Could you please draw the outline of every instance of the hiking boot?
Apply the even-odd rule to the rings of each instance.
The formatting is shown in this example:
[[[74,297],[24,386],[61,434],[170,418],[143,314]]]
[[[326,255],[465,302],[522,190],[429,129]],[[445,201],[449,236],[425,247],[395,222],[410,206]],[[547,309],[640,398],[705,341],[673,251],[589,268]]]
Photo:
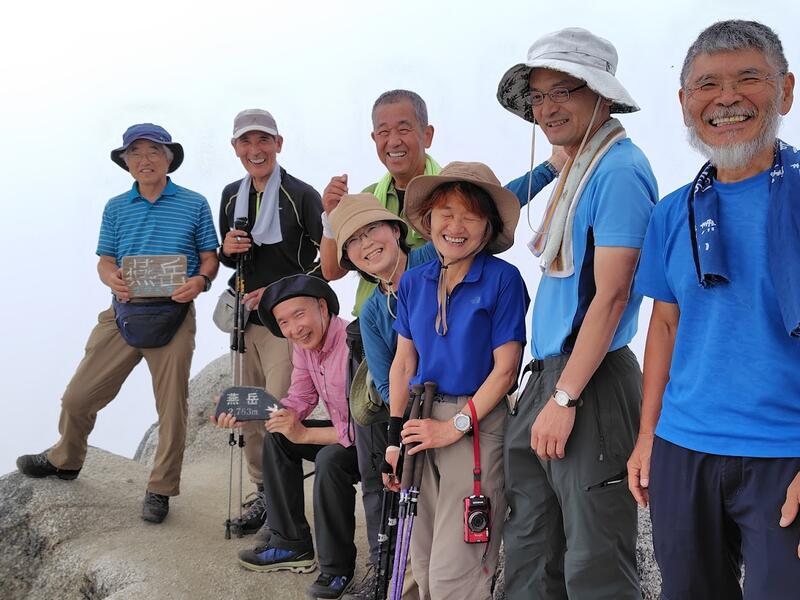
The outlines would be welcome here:
[[[16,465],[19,472],[26,476],[34,478],[42,478],[50,476],[55,476],[63,480],[74,480],[79,474],[81,469],[61,469],[51,464],[47,458],[46,452],[32,455],[24,455],[17,458]]]
[[[313,550],[301,552],[273,547],[267,545],[258,547],[252,550],[242,550],[239,554],[239,562],[241,566],[247,569],[260,572],[267,572],[283,570],[288,570],[294,573],[312,573],[315,569],[315,559]]]
[[[258,490],[255,493],[255,499],[242,505],[246,509],[243,513],[241,519],[237,518],[231,521],[232,526],[235,531],[239,530],[242,535],[249,535],[258,532],[264,524],[266,520],[267,509],[263,486],[259,486]]]
[[[370,563],[366,572],[362,580],[347,593],[342,596],[342,600],[375,600],[375,596],[378,574],[376,566]]]
[[[340,575],[333,575],[321,573],[313,584],[308,588],[307,593],[311,598],[322,599],[340,599],[343,595],[353,585],[353,571],[348,574]]]
[[[169,497],[167,496],[146,491],[143,506],[141,518],[146,521],[154,523],[161,523],[167,515],[169,510]]]

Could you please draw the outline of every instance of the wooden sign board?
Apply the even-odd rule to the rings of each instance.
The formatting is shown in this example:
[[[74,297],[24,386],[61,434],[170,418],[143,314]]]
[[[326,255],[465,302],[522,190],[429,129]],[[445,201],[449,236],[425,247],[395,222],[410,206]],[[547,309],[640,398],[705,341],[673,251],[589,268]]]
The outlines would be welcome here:
[[[131,297],[137,298],[148,297],[171,297],[174,291],[186,282],[187,276],[187,259],[185,255],[143,255],[141,256],[127,256],[122,258],[122,266],[123,276],[130,291]]]
[[[223,413],[228,413],[236,417],[237,421],[266,420],[273,414],[281,408],[280,403],[270,394],[262,388],[245,386],[236,386],[225,389],[222,393],[215,412],[217,418]]]

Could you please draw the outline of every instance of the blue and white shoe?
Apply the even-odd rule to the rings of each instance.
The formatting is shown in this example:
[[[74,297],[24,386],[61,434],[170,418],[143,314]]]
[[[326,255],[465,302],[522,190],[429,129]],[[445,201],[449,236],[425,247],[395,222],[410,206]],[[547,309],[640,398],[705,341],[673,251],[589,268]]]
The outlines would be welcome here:
[[[316,567],[314,554],[313,550],[302,552],[272,547],[267,545],[250,550],[242,550],[239,554],[239,562],[241,566],[250,570],[261,572],[267,572],[283,570],[288,570],[295,573],[312,573]]]
[[[319,599],[339,599],[349,590],[353,583],[354,572],[342,575],[335,575],[320,573],[316,581],[308,588],[307,593],[309,597]]]

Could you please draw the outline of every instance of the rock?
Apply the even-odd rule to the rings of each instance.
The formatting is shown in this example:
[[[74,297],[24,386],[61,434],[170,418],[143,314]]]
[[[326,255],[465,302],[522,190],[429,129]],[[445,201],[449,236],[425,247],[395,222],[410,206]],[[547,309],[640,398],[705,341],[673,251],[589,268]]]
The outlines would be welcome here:
[[[190,382],[189,419],[181,495],[170,500],[170,514],[162,525],[154,525],[140,521],[141,505],[159,432],[155,425],[149,428],[132,460],[90,447],[84,468],[75,482],[53,479],[35,480],[13,473],[0,478],[0,588],[3,600],[54,598],[65,600],[217,599],[222,597],[300,599],[317,574],[301,575],[286,573],[258,574],[240,569],[235,558],[238,550],[253,546],[252,538],[225,540],[223,523],[227,512],[228,449],[226,435],[207,421],[213,410],[212,398],[230,384],[228,355],[213,361]],[[652,557],[649,520],[645,511],[640,511],[640,536],[637,554],[645,599],[657,598],[661,580]],[[360,499],[357,503],[356,544],[361,558],[368,555]],[[310,516],[313,478],[305,481],[306,514]],[[501,570],[494,598],[504,598],[504,582]],[[364,567],[359,564],[357,578]]]

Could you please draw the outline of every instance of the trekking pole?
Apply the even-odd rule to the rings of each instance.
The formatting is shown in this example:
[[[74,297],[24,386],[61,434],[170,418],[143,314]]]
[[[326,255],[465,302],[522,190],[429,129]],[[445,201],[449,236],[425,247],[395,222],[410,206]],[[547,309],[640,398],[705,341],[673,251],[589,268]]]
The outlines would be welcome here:
[[[407,445],[402,447],[403,461],[398,509],[397,527],[394,560],[392,568],[392,580],[390,598],[399,600],[402,593],[402,581],[405,571],[405,564],[401,564],[401,556],[403,549],[403,535],[405,520],[408,511],[409,499],[409,491],[413,480],[416,455],[409,455],[407,451],[411,448]],[[411,385],[410,403],[411,407],[409,416],[410,420],[416,419],[420,416],[423,386],[419,384]]]
[[[405,571],[405,566],[407,562],[414,520],[418,510],[418,501],[427,450],[414,455],[415,459],[413,469],[412,483],[408,495],[408,502],[406,520],[403,528],[398,528],[398,539],[401,539],[400,567],[397,571],[398,577],[394,586],[394,593],[393,600],[401,600]],[[424,396],[421,402],[420,419],[427,419],[431,417],[433,403],[437,386],[432,382],[424,382]]]
[[[225,522],[225,539],[231,539],[231,514],[232,492],[232,477],[234,446],[236,445],[235,436],[233,430],[231,429],[228,442],[230,449],[229,474],[228,491],[228,517]]]
[[[244,264],[246,257],[246,253],[239,253],[236,260],[235,289],[235,301],[234,328],[231,340],[232,362],[232,379],[233,386],[241,385],[243,377],[245,345],[244,341],[245,319],[245,312],[242,302],[245,292]],[[231,516],[233,469],[233,447],[239,445],[239,517],[237,525],[237,537],[243,537],[242,527],[243,479],[243,449],[245,445],[243,433],[240,428],[238,436],[238,444],[232,429],[229,438],[230,454],[228,496],[228,517],[226,521],[226,528],[225,539],[231,539],[230,530],[233,523]],[[243,229],[247,227],[247,217],[235,219],[234,229]]]
[[[375,583],[374,600],[385,600],[388,589],[391,564],[391,554],[397,522],[397,493],[384,487],[383,491],[380,527],[378,535],[378,552],[377,575]]]

